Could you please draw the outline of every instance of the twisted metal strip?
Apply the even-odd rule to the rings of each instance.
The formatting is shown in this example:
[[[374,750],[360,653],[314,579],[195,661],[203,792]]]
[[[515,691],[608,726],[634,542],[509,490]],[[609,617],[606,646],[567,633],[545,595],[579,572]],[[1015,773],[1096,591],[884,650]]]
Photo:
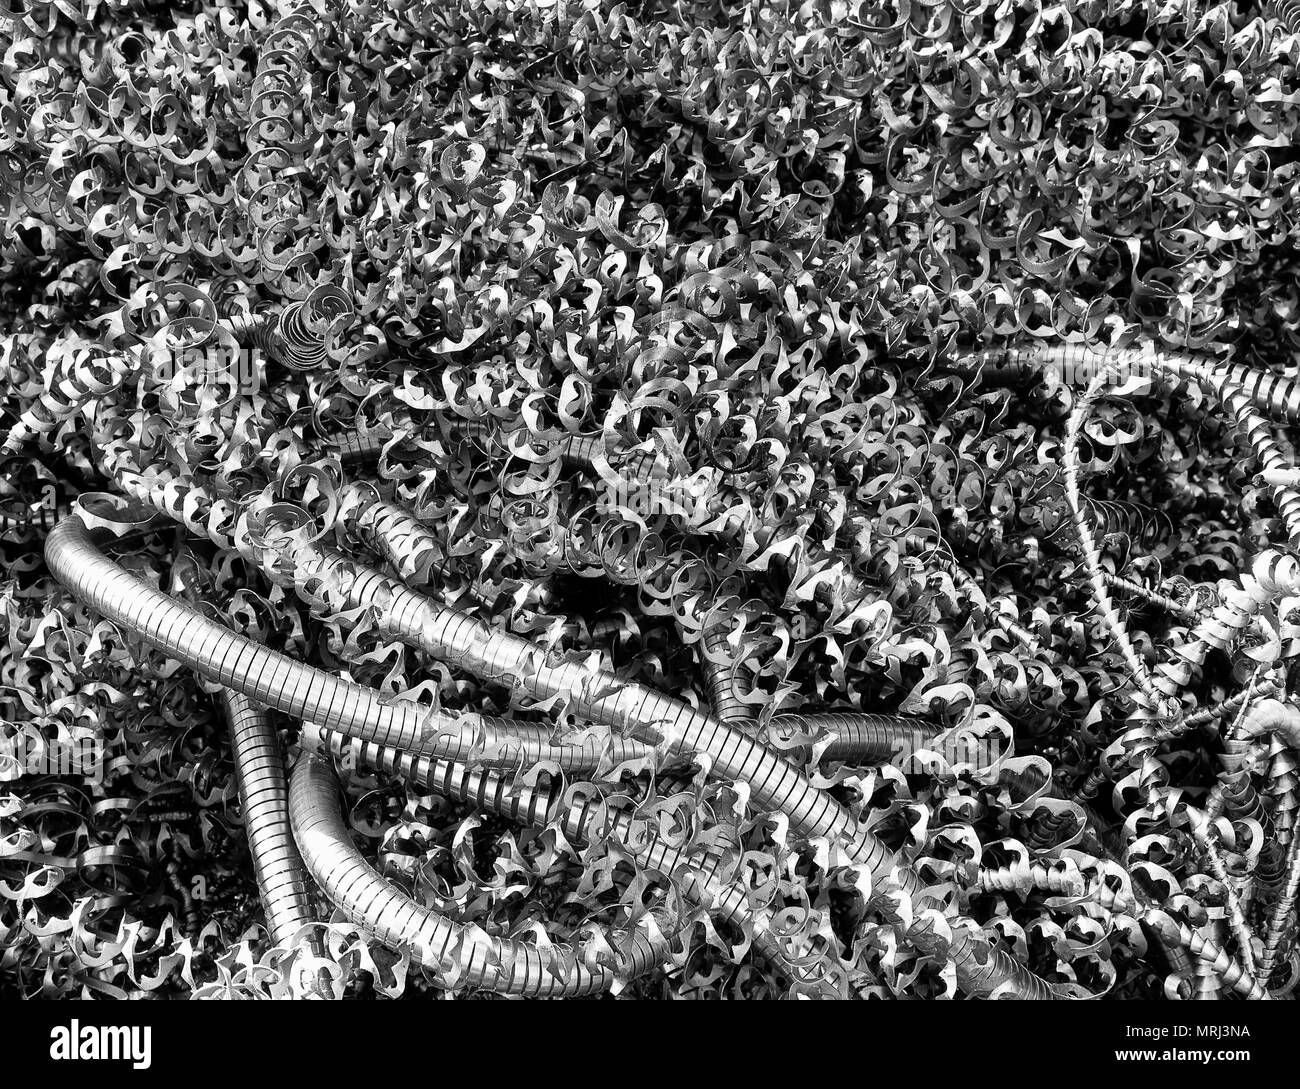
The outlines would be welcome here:
[[[1021,856],[1011,863],[995,867],[982,866],[976,876],[975,886],[985,892],[1038,890],[1071,897],[1082,897],[1089,894],[1089,885],[1077,868],[1054,861],[1049,861]]]
[[[222,689],[220,698],[229,726],[237,783],[256,879],[272,941],[288,946],[315,919],[307,874],[293,841],[288,812],[288,790],[278,733],[266,711],[241,694]],[[182,593],[194,605],[198,598],[195,559],[183,550],[173,568],[173,577]],[[317,943],[314,953],[322,956],[325,948]]]
[[[1033,370],[1051,369],[1076,382],[1088,380],[1109,363],[1128,372],[1145,373],[1152,364],[1171,374],[1189,378],[1210,372],[1220,373],[1228,384],[1239,387],[1254,407],[1275,419],[1285,422],[1300,422],[1300,382],[1293,378],[1241,364],[1233,364],[1207,354],[1153,346],[1101,349],[1075,344],[1045,343],[1026,347],[1017,345],[957,355],[949,362],[961,373],[986,375],[997,378],[1018,379]]]
[[[1208,820],[1193,824],[1193,834],[1211,873],[1223,887],[1226,900],[1227,917],[1233,933],[1237,940],[1238,953],[1244,968],[1251,976],[1256,974],[1253,951],[1254,935],[1246,921],[1241,901],[1228,877],[1225,866],[1216,844],[1210,833],[1210,826]]]
[[[738,696],[736,688],[737,675],[743,668],[734,658],[729,640],[732,626],[741,614],[741,601],[733,595],[713,601],[699,646],[699,655],[705,691],[711,713],[721,721],[753,733],[754,708]]]
[[[75,339],[61,352],[56,352],[56,346],[63,346],[62,340],[50,348],[43,389],[10,430],[0,448],[0,455],[16,451],[29,442],[50,435],[63,423],[118,388],[132,372],[133,367],[124,355],[104,351],[98,344]]]
[[[1102,573],[1100,554],[1084,511],[1084,506],[1079,484],[1078,443],[1083,424],[1092,405],[1114,373],[1111,365],[1106,365],[1089,384],[1088,388],[1076,404],[1067,424],[1064,451],[1064,478],[1074,526],[1083,551],[1085,564],[1099,613],[1106,626],[1114,636],[1127,665],[1134,683],[1150,703],[1160,702],[1145,662],[1134,648],[1125,623],[1113,605]]]
[[[473,741],[462,736],[461,720],[436,713],[410,701],[384,702],[372,690],[347,682],[246,639],[130,575],[99,552],[79,519],[71,518],[57,526],[46,541],[46,558],[51,570],[76,596],[156,649],[172,657],[209,680],[237,691],[258,703],[362,739],[453,758],[472,759],[478,750]],[[597,756],[583,746],[576,759],[587,767]],[[479,716],[471,716],[466,724],[468,734],[478,725]],[[538,733],[532,731],[522,736],[525,744]]]
[[[1257,977],[1266,987],[1274,973],[1277,960],[1280,954],[1285,958],[1282,949],[1289,928],[1294,932],[1295,924],[1294,914],[1297,898],[1300,894],[1300,837],[1293,837],[1286,858],[1285,877],[1279,895],[1270,912],[1264,933],[1263,946],[1258,965]]]
[[[303,742],[311,750],[349,758],[356,765],[373,767],[454,799],[535,827],[558,826],[570,842],[578,844],[612,837],[622,842],[645,864],[680,881],[683,893],[693,902],[709,908],[716,915],[753,934],[755,945],[777,969],[802,980],[812,977],[813,965],[794,966],[772,932],[771,910],[750,905],[741,885],[724,880],[719,871],[724,861],[717,854],[696,860],[689,849],[665,842],[659,830],[620,811],[607,809],[592,795],[580,795],[568,801],[556,784],[542,790],[518,783],[498,772],[470,770],[453,762],[402,753],[394,749],[346,738],[304,723]],[[818,981],[825,982],[843,976],[838,967],[822,955],[816,968]]]
[[[1192,624],[1197,621],[1197,614],[1167,595],[1161,594],[1129,579],[1103,571],[1103,580],[1108,588],[1117,589],[1157,606],[1185,623]]]
[[[545,951],[536,945],[490,936],[477,926],[455,923],[420,905],[387,883],[353,846],[337,800],[338,782],[328,761],[305,753],[293,767],[289,801],[294,837],[313,876],[329,897],[364,931],[392,948],[408,948],[414,961],[434,973],[444,987],[486,989],[536,998],[581,996],[608,989],[618,977],[631,978],[654,967],[663,953],[644,931],[637,930],[613,941],[617,959],[611,968],[589,963],[579,948],[557,943]]]
[[[887,880],[895,864],[893,854],[855,822],[840,806],[810,784],[798,770],[741,733],[679,701],[636,683],[622,681],[610,672],[573,662],[553,662],[543,649],[525,639],[496,630],[469,615],[441,605],[358,564],[314,546],[298,545],[278,575],[310,600],[309,588],[319,580],[336,588],[351,607],[374,609],[378,630],[487,680],[504,684],[538,700],[566,697],[575,711],[626,734],[665,744],[669,753],[707,752],[715,761],[716,775],[756,784],[755,803],[787,814],[798,835],[843,835],[849,854],[878,881]],[[900,878],[909,890],[914,877],[905,870]],[[411,743],[388,742],[399,748],[412,749]]]
[[[378,607],[380,627],[486,678],[510,683],[540,699],[564,694],[593,719],[628,729],[650,726],[668,743],[668,752],[707,752],[713,759],[713,774],[751,784],[755,804],[785,813],[797,834],[839,840],[847,856],[879,884],[913,897],[919,890],[915,872],[898,864],[893,853],[827,794],[814,787],[797,769],[742,734],[663,695],[569,663],[549,666],[545,653],[526,640],[500,633],[462,613],[442,607],[386,579],[302,544],[275,564],[275,571],[300,589],[316,579],[333,577],[354,602]],[[415,705],[383,704],[371,693],[243,639],[131,577],[98,553],[79,520],[72,519],[55,529],[46,543],[46,562],[57,578],[100,612],[204,676],[291,715],[361,738],[397,748],[454,757],[461,741]],[[957,930],[948,951],[964,987],[969,977],[972,993],[1004,989],[1017,997],[1048,996],[1053,990],[1004,951]],[[928,922],[907,933],[918,949],[938,950],[941,941]]]
[[[885,761],[925,749],[929,741],[941,731],[939,727],[911,716],[845,712],[821,712],[813,714],[785,714],[774,716],[768,724],[767,733],[775,745],[797,757],[811,755],[799,749],[792,749],[792,739],[799,735],[832,734],[831,740],[821,753],[822,760],[870,763]]]

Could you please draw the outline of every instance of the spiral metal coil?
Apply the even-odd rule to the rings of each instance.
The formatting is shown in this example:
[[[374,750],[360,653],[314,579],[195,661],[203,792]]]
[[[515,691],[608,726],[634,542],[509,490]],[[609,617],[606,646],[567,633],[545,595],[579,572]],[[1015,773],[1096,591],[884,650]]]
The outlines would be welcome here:
[[[977,886],[981,891],[1024,892],[1031,889],[1071,897],[1082,897],[1088,893],[1089,884],[1081,872],[1069,863],[1033,860],[1023,857],[1012,864],[996,867],[982,867],[976,877]]]
[[[1258,965],[1258,977],[1266,986],[1272,976],[1284,943],[1289,939],[1294,942],[1295,922],[1293,917],[1297,898],[1300,893],[1300,845],[1293,837],[1287,859],[1283,885],[1269,915],[1263,938],[1263,946]]]
[[[1300,36],[1300,9],[1295,0],[1271,0],[1264,6],[1267,13],[1285,25],[1287,30],[1291,35]]]
[[[1162,609],[1171,615],[1186,623],[1195,623],[1197,614],[1167,595],[1162,594],[1129,579],[1103,572],[1103,580],[1108,587],[1139,598]]]
[[[1198,958],[1193,965],[1192,970],[1193,990],[1192,997],[1194,1001],[1218,1001],[1221,997],[1221,982],[1215,971],[1213,962],[1204,958]],[[1197,929],[1197,936],[1211,945],[1221,943],[1225,932],[1221,908],[1210,908],[1206,913],[1210,916],[1205,923]]]
[[[1089,522],[1084,513],[1079,479],[1078,456],[1078,442],[1084,422],[1093,403],[1113,374],[1112,366],[1108,364],[1094,378],[1072,412],[1066,430],[1064,475],[1067,495],[1076,534],[1079,540],[1097,608],[1107,627],[1113,634],[1128,666],[1132,679],[1145,699],[1152,704],[1158,701],[1153,682],[1146,665],[1133,646],[1126,624],[1113,605],[1106,583],[1102,575],[1100,553]]]
[[[325,365],[328,361],[328,334],[331,325],[350,318],[353,312],[351,300],[339,289],[327,285],[315,289],[306,299],[290,303],[283,311],[273,331],[264,337],[264,345],[271,355],[294,370],[311,370]]]
[[[928,747],[928,742],[939,732],[938,728],[921,720],[906,716],[824,712],[810,715],[788,714],[773,716],[767,728],[768,735],[777,746],[793,753],[794,739],[800,736],[831,735],[829,742],[821,752],[821,759],[871,763],[890,760],[920,752]]]
[[[1262,804],[1250,774],[1248,762],[1253,760],[1256,748],[1248,739],[1226,739],[1223,743],[1223,750],[1219,758],[1222,769],[1219,776],[1219,783],[1222,792],[1224,812],[1232,818],[1242,818],[1257,819],[1262,816]]]
[[[1123,349],[1096,349],[1087,345],[1048,344],[997,348],[954,356],[950,364],[961,373],[1015,380],[1030,372],[1052,370],[1079,384],[1089,380],[1108,364],[1114,366],[1119,373],[1154,376],[1164,372],[1183,377],[1200,379],[1213,373],[1225,386],[1238,387],[1255,408],[1277,420],[1291,423],[1300,421],[1300,382],[1293,378],[1241,364],[1230,364],[1208,354],[1147,346]],[[1293,13],[1294,5],[1288,0],[1283,6]]]
[[[487,679],[518,685],[535,699],[564,695],[595,720],[630,731],[654,722],[654,735],[669,738],[669,752],[707,751],[722,775],[754,784],[754,797],[784,814],[801,834],[839,836],[850,856],[877,880],[895,883],[905,894],[917,888],[915,873],[898,865],[894,854],[792,766],[737,731],[649,689],[569,666],[550,666],[528,641],[504,634],[311,546],[300,546],[287,557],[289,570],[274,564],[275,575],[304,590],[321,581],[338,587],[353,601],[379,607],[378,626]],[[46,559],[52,572],[79,597],[156,648],[180,660],[205,677],[288,714],[384,746],[466,759],[474,751],[415,705],[383,704],[371,693],[250,642],[138,582],[100,554],[79,521],[72,518],[55,529],[46,542]],[[958,930],[948,950],[963,984],[976,994],[1005,990],[1022,997],[1054,997],[1053,990],[1004,952]],[[330,845],[335,816],[323,815],[312,806],[326,830],[318,857],[299,841],[307,865],[327,891],[339,892],[338,875],[356,869],[356,858]],[[920,948],[932,948],[936,937],[928,925],[910,937]],[[352,917],[375,934],[391,935],[373,927],[379,920],[357,908]],[[321,773],[313,772],[311,795],[320,801]],[[401,902],[385,897],[386,911],[404,911]]]
[[[1300,806],[1300,754],[1287,747],[1275,735],[1271,749],[1267,775],[1266,806],[1276,838],[1283,848],[1288,847],[1296,831],[1297,817]]]
[[[1198,370],[1192,374],[1206,389],[1212,391],[1235,417],[1239,430],[1249,443],[1265,474],[1285,471],[1290,462],[1278,444],[1268,421],[1254,410],[1253,402],[1245,390],[1231,381],[1225,373],[1216,370],[1208,373]],[[1274,503],[1286,526],[1288,539],[1293,546],[1300,545],[1300,490],[1288,485],[1272,485],[1271,490]]]
[[[730,629],[741,602],[733,598],[716,604],[711,614],[714,621],[705,629],[699,651],[706,694],[711,712],[720,721],[741,726],[755,718],[751,707],[740,698],[736,691],[737,674],[743,668],[734,661],[729,641]]]
[[[1250,1000],[1264,1000],[1269,997],[1265,989],[1241,967],[1219,943],[1193,929],[1185,922],[1175,919],[1164,911],[1152,911],[1145,917],[1171,944],[1184,947],[1193,957],[1205,961],[1221,985]]]
[[[615,963],[607,967],[596,962],[594,954],[557,943],[544,950],[536,945],[491,936],[477,926],[455,923],[422,906],[386,882],[352,844],[337,801],[338,782],[328,762],[306,754],[295,765],[291,777],[289,805],[294,834],[313,877],[330,898],[364,930],[386,945],[410,948],[413,960],[436,974],[449,987],[493,990],[529,997],[572,997],[608,990],[616,978],[630,979],[652,968],[663,957],[654,939],[641,929],[614,938]]]
[[[520,822],[537,826],[557,825],[571,841],[580,844],[613,837],[635,853],[645,864],[661,872],[682,877],[684,894],[720,917],[753,933],[756,945],[779,971],[824,983],[838,976],[834,966],[820,962],[815,975],[808,964],[793,965],[773,933],[770,911],[752,906],[739,887],[722,879],[720,856],[693,857],[689,850],[666,841],[655,829],[621,811],[606,807],[593,796],[581,796],[567,803],[557,788],[536,790],[496,772],[471,770],[453,762],[404,754],[394,749],[346,739],[308,724],[304,725],[303,744],[314,751],[345,758],[353,766],[371,766],[401,776],[425,788]]]
[[[1246,921],[1243,906],[1234,884],[1229,878],[1216,842],[1209,834],[1207,821],[1194,823],[1193,833],[1202,851],[1209,871],[1222,887],[1225,906],[1222,914],[1227,920],[1237,940],[1240,960],[1245,971],[1252,975],[1257,975],[1253,952],[1253,935]],[[1206,937],[1216,938],[1218,934],[1210,934]]]
[[[288,790],[278,733],[267,712],[240,694],[224,690],[220,698],[229,726],[239,792],[254,869],[269,931],[274,943],[288,945],[316,919],[310,899],[310,885],[292,836],[288,818]],[[197,565],[192,557],[182,553],[183,560],[174,567],[174,575],[187,599],[194,604],[199,598],[196,575]]]
[[[59,340],[48,352],[43,389],[9,431],[0,453],[14,452],[35,439],[48,437],[62,424],[96,400],[109,394],[120,386],[132,369],[124,355],[105,352],[95,344],[76,340]]]

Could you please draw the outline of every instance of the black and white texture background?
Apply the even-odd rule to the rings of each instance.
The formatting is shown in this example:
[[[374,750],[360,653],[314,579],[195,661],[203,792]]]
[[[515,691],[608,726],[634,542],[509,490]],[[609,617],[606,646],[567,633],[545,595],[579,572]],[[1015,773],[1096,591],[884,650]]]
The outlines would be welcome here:
[[[1300,14],[1293,4],[1134,0],[741,3],[581,0],[6,3],[0,16],[0,989],[5,998],[419,997],[1224,999],[1286,997],[1297,980],[1300,513],[1297,245],[1300,240]]]

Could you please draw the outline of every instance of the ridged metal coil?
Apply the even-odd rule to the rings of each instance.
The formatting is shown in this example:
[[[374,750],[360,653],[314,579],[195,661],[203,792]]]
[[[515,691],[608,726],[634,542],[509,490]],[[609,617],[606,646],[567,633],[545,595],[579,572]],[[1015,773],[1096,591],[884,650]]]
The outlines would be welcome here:
[[[354,923],[388,947],[409,949],[413,960],[435,974],[444,985],[458,989],[484,989],[537,998],[584,996],[610,988],[616,975],[629,979],[654,967],[663,956],[643,932],[637,931],[613,942],[619,960],[612,967],[589,966],[574,947],[558,944],[545,951],[535,945],[490,936],[478,926],[455,923],[419,904],[387,882],[354,847],[338,802],[338,781],[328,761],[306,753],[293,768],[290,789],[290,812],[295,839],[315,880]]]

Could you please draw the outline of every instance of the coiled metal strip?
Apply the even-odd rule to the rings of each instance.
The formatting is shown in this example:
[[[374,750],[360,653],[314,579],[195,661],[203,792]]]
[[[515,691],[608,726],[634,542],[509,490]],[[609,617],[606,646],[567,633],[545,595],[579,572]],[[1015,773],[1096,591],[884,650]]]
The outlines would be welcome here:
[[[840,838],[848,857],[865,868],[877,884],[894,885],[911,897],[920,891],[915,871],[898,865],[892,852],[835,800],[812,785],[800,771],[743,734],[664,695],[573,663],[549,665],[544,651],[527,640],[495,631],[465,614],[446,609],[372,572],[307,547],[284,561],[295,583],[325,577],[357,599],[379,606],[382,626],[488,679],[505,681],[541,698],[565,694],[594,719],[629,729],[651,727],[663,733],[671,752],[707,752],[714,758],[714,774],[751,783],[755,804],[787,813],[796,834]],[[373,693],[245,640],[135,579],[97,551],[79,519],[67,519],[46,540],[46,561],[52,573],[83,601],[204,676],[287,713],[377,743],[418,751],[447,737],[417,705],[385,704]],[[1049,987],[1007,954],[965,937],[950,949],[960,980],[971,970],[975,988],[1007,986],[1014,995],[1029,995]],[[939,937],[925,927],[912,940],[932,946]]]
[[[743,729],[753,720],[754,714],[750,705],[742,701],[736,693],[735,675],[741,664],[734,661],[729,640],[731,624],[739,602],[733,599],[724,603],[721,610],[703,634],[700,645],[701,668],[710,709],[715,718]]]
[[[927,742],[940,732],[940,727],[909,716],[847,712],[825,712],[807,715],[789,714],[774,716],[768,726],[768,733],[782,749],[788,749],[790,740],[797,735],[828,733],[835,735],[822,754],[820,759],[865,763],[884,761],[906,752],[915,752],[926,748]]]
[[[486,680],[505,684],[540,701],[561,695],[569,700],[574,711],[626,734],[646,733],[664,738],[671,753],[707,752],[714,760],[717,775],[754,784],[755,803],[786,813],[799,835],[843,835],[852,857],[883,881],[896,864],[892,853],[824,792],[818,790],[794,767],[742,733],[677,700],[639,684],[621,680],[611,672],[575,662],[556,662],[532,641],[500,631],[466,614],[439,604],[378,573],[314,546],[299,546],[289,565],[296,590],[308,594],[311,586],[320,580],[344,593],[349,606],[374,609],[379,630]],[[915,888],[915,875],[905,870],[905,888]],[[381,742],[408,749],[413,746],[390,741]]]
[[[306,872],[292,837],[288,814],[288,790],[278,735],[267,712],[239,693],[225,692],[221,698],[230,728],[240,799],[256,878],[273,942],[286,945],[308,924],[315,921]]]
[[[711,852],[695,859],[688,850],[667,843],[655,826],[620,811],[604,809],[604,824],[598,825],[604,807],[593,796],[579,796],[566,805],[559,787],[538,789],[515,782],[498,772],[469,769],[453,762],[402,753],[394,749],[349,739],[310,724],[303,724],[302,744],[315,752],[328,753],[402,777],[431,791],[535,827],[558,825],[570,842],[579,844],[612,837],[624,843],[643,864],[679,879],[684,895],[711,908],[713,913],[753,933],[756,945],[776,967],[804,979],[811,973],[804,969],[795,970],[771,932],[770,910],[753,908],[740,885],[719,880],[720,855]],[[835,964],[821,964],[822,977],[829,980],[841,974]]]
[[[1283,23],[1289,34],[1300,36],[1300,0],[1272,0],[1265,5],[1266,12],[1274,18]]]
[[[669,754],[705,752],[712,756],[715,776],[751,783],[755,805],[784,812],[798,835],[839,837],[847,855],[884,884],[897,886],[908,897],[920,892],[916,872],[898,865],[893,853],[828,794],[814,787],[799,770],[738,730],[654,690],[572,662],[551,664],[545,652],[530,641],[496,630],[465,614],[438,604],[373,571],[312,546],[299,546],[287,564],[296,589],[303,593],[318,579],[343,592],[349,604],[375,610],[381,630],[484,679],[506,684],[538,699],[566,696],[578,712],[625,732],[650,729],[664,737]],[[961,983],[969,970],[975,994],[1005,988],[1015,997],[1054,997],[1052,989],[1009,955],[963,933],[949,949]],[[933,947],[938,935],[925,928],[908,939]]]
[[[1031,370],[1055,369],[1074,384],[1084,384],[1108,363],[1131,367],[1137,374],[1153,366],[1180,377],[1201,380],[1213,373],[1229,385],[1239,388],[1254,407],[1277,421],[1300,422],[1300,380],[1244,364],[1226,362],[1208,354],[1153,347],[1101,349],[1075,344],[1050,343],[1026,346],[1016,345],[960,355],[953,358],[952,365],[962,373],[976,373],[1002,379],[1018,379]],[[1285,0],[1274,8],[1284,9],[1286,14],[1276,16],[1292,28],[1300,23],[1300,9],[1295,0]]]
[[[560,963],[552,965],[539,947],[508,939],[492,938],[478,926],[457,924],[420,905],[388,883],[354,847],[338,803],[338,781],[328,761],[305,753],[292,770],[289,804],[294,835],[310,871],[325,893],[362,929],[390,948],[409,948],[413,960],[437,975],[447,987],[496,990],[536,998],[583,996],[605,990],[614,982],[615,973],[630,978],[658,964],[661,955],[640,930],[611,943],[619,953],[616,969],[588,966],[573,947],[557,944],[547,952]]]

